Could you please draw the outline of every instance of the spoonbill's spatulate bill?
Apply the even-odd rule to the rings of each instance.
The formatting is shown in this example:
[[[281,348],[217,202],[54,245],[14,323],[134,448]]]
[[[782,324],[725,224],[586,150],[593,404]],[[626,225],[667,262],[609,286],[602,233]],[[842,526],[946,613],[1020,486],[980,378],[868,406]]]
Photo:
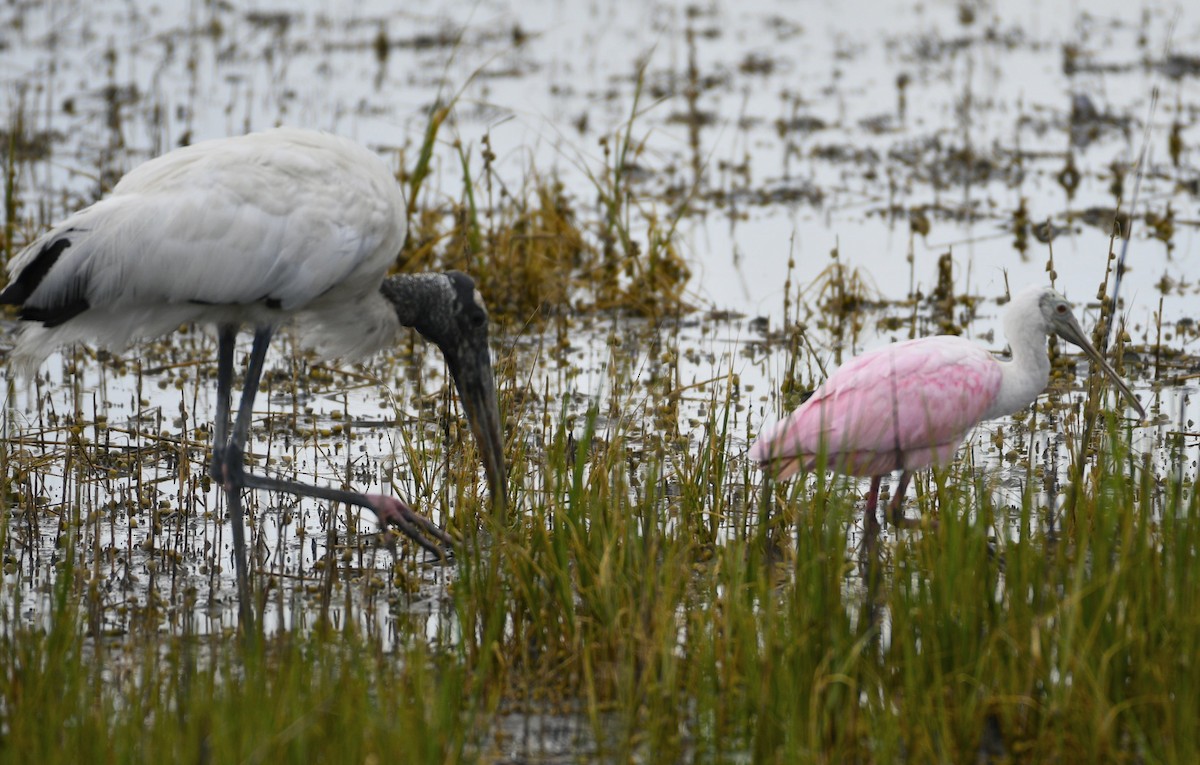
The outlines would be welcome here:
[[[9,362],[14,371],[30,374],[57,346],[85,340],[118,347],[171,332],[184,323],[208,323],[218,327],[218,393],[211,475],[225,487],[231,512],[242,620],[251,623],[241,500],[242,488],[275,489],[355,504],[375,511],[382,525],[393,524],[427,549],[443,554],[452,541],[441,529],[397,500],[244,473],[243,454],[265,355],[274,330],[285,321],[296,320],[301,338],[329,358],[356,359],[391,344],[402,326],[414,328],[442,350],[479,446],[494,502],[502,505],[507,491],[501,428],[488,345],[488,313],[471,277],[459,272],[383,277],[400,252],[407,231],[405,198],[393,174],[378,156],[352,141],[320,132],[284,128],[233,138],[202,142],[150,160],[124,176],[108,196],[68,217],[14,258],[0,303],[19,306],[23,327]],[[229,429],[235,337],[242,326],[252,327],[254,338],[236,421]]]
[[[1048,385],[1050,366],[1046,341],[1052,333],[1080,347],[1101,371],[1110,377],[1142,418],[1146,413],[1129,388],[1088,340],[1065,298],[1049,288],[1031,287],[1015,296],[1005,314],[1003,327],[1013,355],[1010,361],[1000,360],[984,349],[958,336],[935,336],[897,343],[853,358],[834,372],[813,395],[792,413],[763,432],[750,450],[750,457],[779,479],[817,467],[823,454],[827,466],[844,474],[873,477],[867,504],[867,522],[873,524],[881,477],[895,470],[903,471],[890,509],[894,520],[899,521],[901,503],[913,470],[949,462],[968,432],[981,421],[1014,413],[1028,406]]]

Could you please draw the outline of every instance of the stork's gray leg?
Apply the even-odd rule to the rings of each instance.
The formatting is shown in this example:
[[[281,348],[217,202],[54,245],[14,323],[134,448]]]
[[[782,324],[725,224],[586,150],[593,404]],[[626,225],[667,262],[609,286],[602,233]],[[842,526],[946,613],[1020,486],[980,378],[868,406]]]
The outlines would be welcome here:
[[[228,438],[233,370],[233,360],[236,343],[237,327],[233,325],[224,325],[219,328],[218,335],[217,402],[217,407],[212,442],[212,454],[209,473],[213,480],[223,485],[225,481],[223,462]]]
[[[241,396],[237,419],[232,433],[219,456],[215,455],[213,470],[220,473],[226,493],[232,523],[240,617],[245,634],[253,634],[253,613],[246,546],[244,536],[244,517],[241,494],[245,484],[243,455],[252,416],[254,400],[258,390],[265,357],[272,334],[270,326],[256,329]],[[218,417],[217,431],[225,430],[228,419],[228,396],[225,396],[226,411]],[[221,343],[218,373],[220,387],[221,366],[226,362],[224,341]],[[228,361],[232,375],[232,348],[230,348]],[[222,331],[222,342],[226,338]]]
[[[239,605],[239,620],[247,635],[252,634],[253,616],[247,568],[244,532],[244,515],[241,500],[241,486],[231,486],[228,480],[230,474],[226,467],[229,450],[229,432],[234,353],[236,345],[237,327],[233,325],[221,325],[218,332],[217,404],[212,443],[212,454],[209,470],[210,477],[222,485],[225,492],[231,522]]]
[[[244,470],[243,451],[246,443],[253,414],[253,405],[259,388],[265,357],[274,329],[268,326],[256,328],[245,377],[237,416],[224,458],[226,483],[235,483],[239,486],[243,485],[239,477]]]

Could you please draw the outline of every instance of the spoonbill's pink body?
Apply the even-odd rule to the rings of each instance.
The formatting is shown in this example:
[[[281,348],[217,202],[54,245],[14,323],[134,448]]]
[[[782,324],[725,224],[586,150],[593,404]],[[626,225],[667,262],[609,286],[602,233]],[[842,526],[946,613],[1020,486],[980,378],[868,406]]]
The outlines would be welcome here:
[[[800,471],[816,469],[822,463],[843,474],[873,477],[867,508],[868,522],[873,523],[881,477],[895,470],[904,471],[892,505],[893,520],[900,521],[900,506],[913,470],[950,462],[969,430],[982,421],[1014,413],[1028,406],[1046,387],[1051,369],[1045,341],[1053,333],[1080,347],[1105,374],[1109,375],[1142,417],[1145,413],[1134,395],[1088,340],[1063,297],[1049,288],[1031,287],[1016,295],[1006,313],[1003,325],[1013,354],[1010,361],[999,360],[989,352],[958,336],[935,336],[898,343],[857,356],[835,371],[815,393],[795,411],[763,432],[748,454],[777,478],[786,478]]]

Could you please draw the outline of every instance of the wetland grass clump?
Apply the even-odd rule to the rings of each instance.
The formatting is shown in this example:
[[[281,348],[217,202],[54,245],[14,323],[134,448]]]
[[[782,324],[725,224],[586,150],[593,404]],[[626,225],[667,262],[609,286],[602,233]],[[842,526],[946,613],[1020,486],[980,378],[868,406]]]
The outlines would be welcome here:
[[[677,246],[678,213],[665,218],[649,203],[640,203],[628,181],[614,171],[594,177],[602,209],[594,210],[573,197],[556,177],[533,170],[522,180],[509,184],[499,178],[488,160],[480,177],[470,177],[468,163],[465,159],[462,199],[417,211],[402,260],[404,270],[458,268],[474,274],[485,291],[492,317],[502,325],[521,327],[550,320],[561,321],[580,310],[585,312],[612,311],[652,317],[677,314],[688,309],[683,295],[691,272]]]
[[[520,179],[507,178],[498,167],[490,133],[482,136],[478,164],[470,148],[455,139],[453,147],[463,182],[459,198],[430,202],[422,184],[430,174],[436,140],[453,114],[454,102],[433,107],[413,168],[401,171],[400,180],[408,189],[412,224],[399,267],[405,270],[456,268],[472,273],[484,288],[492,317],[503,325],[521,327],[551,319],[563,322],[576,310],[618,312],[647,317],[674,316],[689,310],[684,294],[692,273],[679,247],[678,227],[690,211],[688,196],[668,204],[641,193],[636,179],[648,175],[638,162],[645,160],[646,144],[638,138],[641,85],[636,89],[628,119],[609,135],[601,136],[602,163],[581,157],[577,161],[595,193],[595,205],[574,197],[557,177],[530,166]]]
[[[997,506],[985,475],[964,464],[939,473],[917,502],[938,525],[894,535],[884,554],[885,575],[872,593],[858,576],[852,535],[859,521],[854,482],[811,475],[808,487],[773,486],[764,495],[745,471],[729,470],[724,488],[709,483],[719,466],[685,471],[666,453],[640,449],[645,437],[634,427],[601,427],[594,412],[575,442],[597,444],[584,459],[571,449],[565,420],[547,435],[548,450],[537,466],[544,488],[526,495],[521,528],[494,529],[490,548],[465,557],[454,589],[467,664],[492,685],[497,706],[526,713],[588,718],[596,760],[673,762],[986,761],[987,757],[1023,762],[1130,761],[1189,762],[1199,750],[1188,723],[1200,711],[1193,663],[1200,641],[1200,584],[1187,574],[1200,548],[1196,498],[1155,491],[1157,479],[1140,468],[1131,473],[1127,431],[1108,422],[1108,447],[1078,495],[1075,524],[1050,523],[1030,492],[1012,506]],[[696,455],[729,450],[724,414],[717,406]],[[718,510],[713,495],[732,489],[750,500]],[[707,515],[721,512],[717,544],[705,538]],[[734,521],[741,512],[753,518],[740,534]]]
[[[69,600],[60,598],[43,629],[8,623],[0,640],[0,761],[54,763],[121,762],[345,762],[396,761],[431,764],[462,761],[473,732],[461,716],[469,686],[462,663],[437,656],[422,639],[389,650],[350,629],[279,634],[253,646],[219,635],[167,636],[120,645],[85,638]]]

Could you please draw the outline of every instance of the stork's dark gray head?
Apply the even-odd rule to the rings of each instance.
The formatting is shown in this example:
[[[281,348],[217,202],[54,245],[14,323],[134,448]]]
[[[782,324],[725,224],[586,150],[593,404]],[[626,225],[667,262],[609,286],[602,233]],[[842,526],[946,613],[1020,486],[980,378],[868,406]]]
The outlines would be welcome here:
[[[471,277],[462,272],[453,271],[442,274],[399,275],[385,280],[380,291],[392,304],[402,325],[412,327],[442,350],[478,444],[496,507],[501,510],[506,503],[507,479],[503,455],[503,434],[497,402],[488,341],[488,314],[484,302]]]

